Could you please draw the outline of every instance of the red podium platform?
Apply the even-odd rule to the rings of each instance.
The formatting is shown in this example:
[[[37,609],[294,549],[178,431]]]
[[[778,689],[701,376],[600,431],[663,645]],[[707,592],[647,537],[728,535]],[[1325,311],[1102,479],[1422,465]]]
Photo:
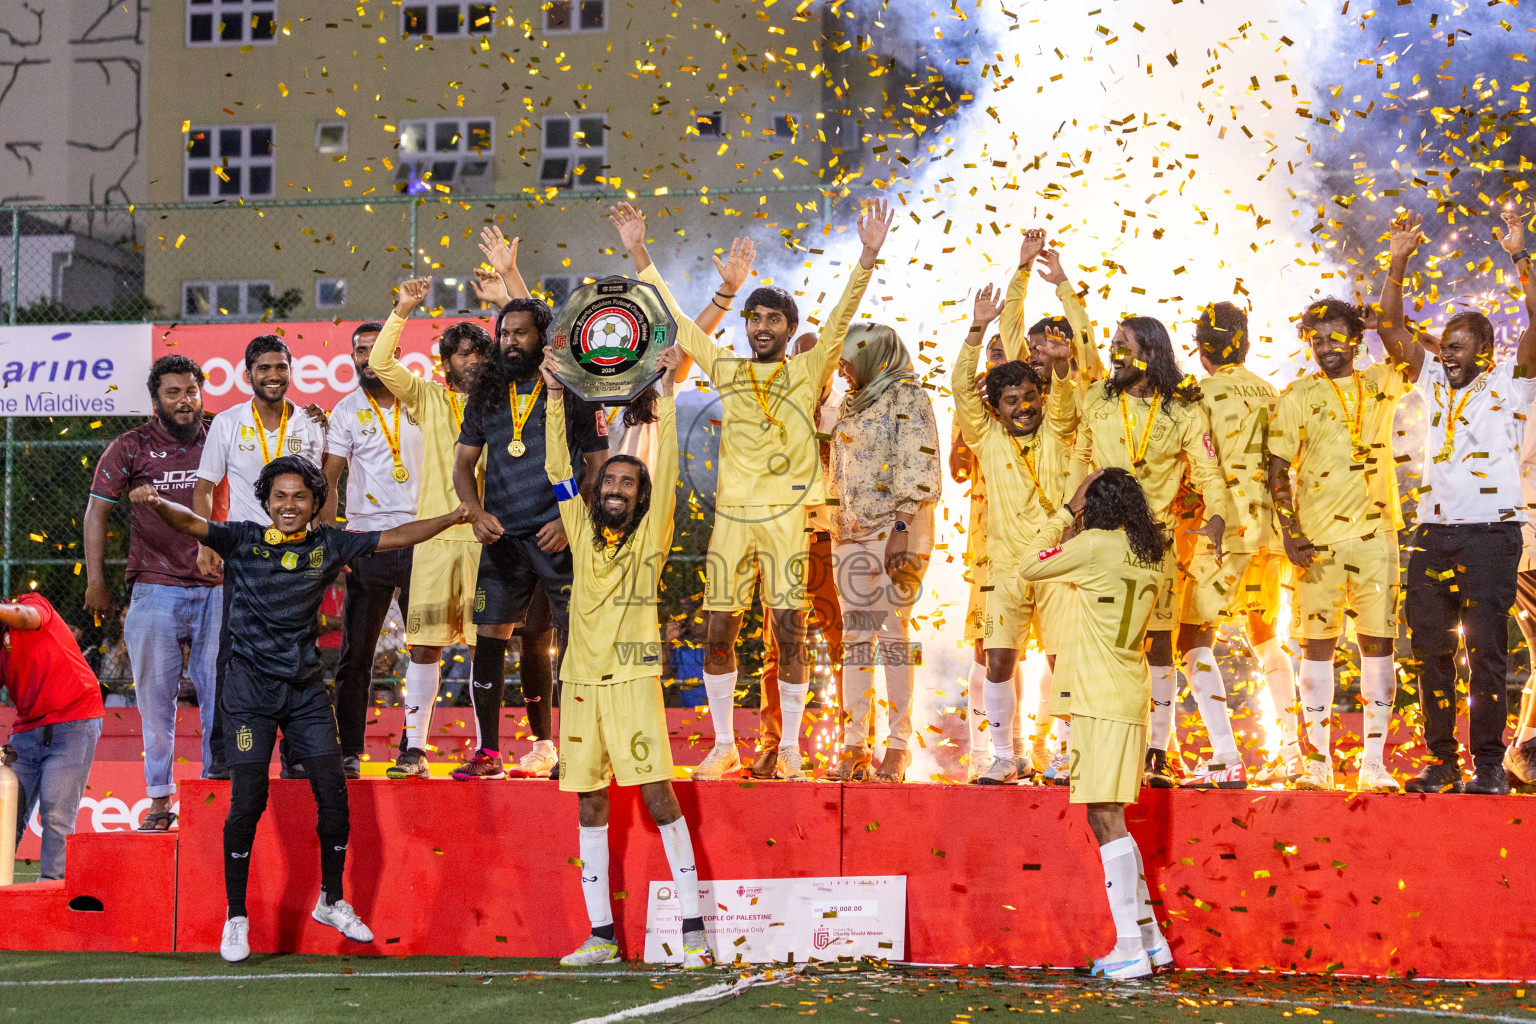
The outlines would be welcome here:
[[[1129,815],[1177,962],[1186,967],[1489,979],[1536,978],[1536,823],[1528,797],[1402,796],[1178,790],[1145,792]],[[918,962],[1071,966],[1101,952],[1113,941],[1098,857],[1081,811],[1057,788],[683,782],[677,785],[704,878],[900,874],[907,877],[907,959]],[[275,781],[251,860],[251,948],[314,953],[559,955],[574,947],[588,931],[578,881],[575,798],[545,780],[480,783],[364,781],[349,784],[352,818],[346,894],[378,936],[368,947],[350,943],[308,918],[319,887],[313,803],[306,783]],[[70,839],[69,881],[0,888],[0,947],[33,949],[214,950],[223,916],[221,838],[228,784],[190,781],[183,791],[180,833],[79,835]],[[670,878],[658,835],[633,790],[613,790],[611,882],[623,948],[632,956],[642,949],[647,882]],[[70,908],[81,895],[101,902],[99,911]]]

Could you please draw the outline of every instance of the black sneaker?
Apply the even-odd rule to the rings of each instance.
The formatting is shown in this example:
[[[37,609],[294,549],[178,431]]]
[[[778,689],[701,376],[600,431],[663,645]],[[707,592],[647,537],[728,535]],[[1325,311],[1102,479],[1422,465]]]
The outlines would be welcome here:
[[[1502,765],[1490,768],[1477,768],[1472,778],[1465,783],[1462,791],[1469,794],[1490,795],[1509,795],[1510,786]]]
[[[1169,766],[1166,751],[1148,747],[1146,756],[1143,783],[1151,788],[1171,789],[1177,787],[1177,781]]]
[[[1417,775],[1405,784],[1405,791],[1412,793],[1461,793],[1464,789],[1459,765],[1440,762],[1432,762],[1424,767]]]
[[[360,756],[356,755],[345,755],[343,761],[343,765],[344,777],[349,780],[357,780],[361,779],[361,765]]]

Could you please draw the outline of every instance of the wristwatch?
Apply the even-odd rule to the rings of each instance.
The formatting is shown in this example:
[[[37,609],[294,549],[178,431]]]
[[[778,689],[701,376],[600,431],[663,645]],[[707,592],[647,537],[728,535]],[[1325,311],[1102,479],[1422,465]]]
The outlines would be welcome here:
[[[1528,260],[1532,258],[1529,250],[1523,249],[1510,254],[1511,264],[1517,264],[1523,260]]]

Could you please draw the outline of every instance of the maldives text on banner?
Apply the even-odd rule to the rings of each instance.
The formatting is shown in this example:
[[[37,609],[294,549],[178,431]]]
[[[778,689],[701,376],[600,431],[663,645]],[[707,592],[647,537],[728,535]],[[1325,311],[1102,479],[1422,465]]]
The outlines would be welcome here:
[[[289,400],[300,406],[315,403],[327,411],[357,386],[355,368],[351,358],[351,340],[354,330],[365,321],[346,320],[342,321],[289,321],[262,323],[194,323],[154,327],[153,355],[182,354],[201,364],[205,374],[204,400],[205,410],[215,413],[250,400],[252,391],[244,373],[244,351],[254,337],[270,334],[280,337],[293,353]],[[467,319],[491,330],[492,320],[478,315],[444,318],[411,318],[403,331],[398,356],[409,371],[432,380],[438,336],[451,325]]]
[[[102,325],[60,324],[0,326],[0,416],[64,416],[148,414],[149,399],[145,385],[151,361],[150,324]]]
[[[777,963],[865,956],[891,960],[905,959],[906,876],[837,877],[699,881],[700,899],[706,933],[715,958],[722,963]],[[647,963],[677,963],[683,960],[680,932],[682,918],[672,882],[650,882],[644,957]]]

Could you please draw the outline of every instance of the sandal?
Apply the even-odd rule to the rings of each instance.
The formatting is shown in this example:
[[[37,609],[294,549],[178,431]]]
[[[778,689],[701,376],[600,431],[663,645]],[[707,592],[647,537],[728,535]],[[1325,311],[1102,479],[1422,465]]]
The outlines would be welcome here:
[[[898,783],[904,782],[906,774],[912,760],[910,752],[905,749],[892,749],[888,748],[874,777],[877,782]]]
[[[845,751],[844,756],[837,765],[827,770],[825,778],[830,781],[853,782],[865,782],[870,780],[872,770],[869,755],[853,751]]]
[[[171,831],[171,827],[177,819],[177,815],[168,811],[150,811],[146,815],[137,830],[142,832],[159,833]]]

